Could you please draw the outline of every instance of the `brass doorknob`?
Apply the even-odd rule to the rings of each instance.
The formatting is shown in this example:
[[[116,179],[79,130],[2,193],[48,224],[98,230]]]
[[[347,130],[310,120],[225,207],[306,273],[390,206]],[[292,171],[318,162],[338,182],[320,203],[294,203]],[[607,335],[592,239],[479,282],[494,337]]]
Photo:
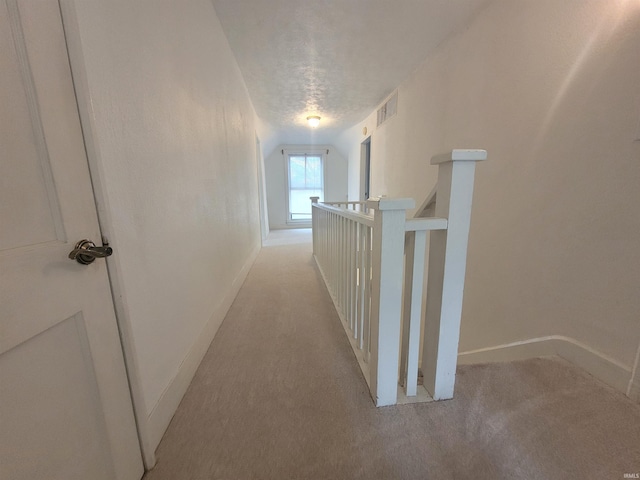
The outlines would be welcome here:
[[[74,249],[69,254],[69,258],[76,261],[81,264],[87,265],[93,262],[97,258],[103,258],[112,255],[113,249],[106,244],[100,247],[96,246],[94,242],[86,239],[83,239],[76,244]]]

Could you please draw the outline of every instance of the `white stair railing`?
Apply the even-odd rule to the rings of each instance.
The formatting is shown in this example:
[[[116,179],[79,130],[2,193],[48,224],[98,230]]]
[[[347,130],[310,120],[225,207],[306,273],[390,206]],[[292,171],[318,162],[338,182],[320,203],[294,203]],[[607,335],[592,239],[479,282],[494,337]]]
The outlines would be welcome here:
[[[362,202],[318,202],[318,197],[312,197],[312,218],[314,255],[377,406],[392,405],[400,402],[452,398],[456,367],[475,162],[486,159],[486,150],[454,150],[448,154],[434,157],[431,163],[439,165],[435,217],[406,220],[406,210],[416,207],[413,199],[378,198]],[[427,282],[427,301],[422,358],[423,386],[418,386],[418,374],[422,302],[424,291],[424,269],[427,246],[427,234],[432,231]],[[405,386],[399,393],[398,384]]]

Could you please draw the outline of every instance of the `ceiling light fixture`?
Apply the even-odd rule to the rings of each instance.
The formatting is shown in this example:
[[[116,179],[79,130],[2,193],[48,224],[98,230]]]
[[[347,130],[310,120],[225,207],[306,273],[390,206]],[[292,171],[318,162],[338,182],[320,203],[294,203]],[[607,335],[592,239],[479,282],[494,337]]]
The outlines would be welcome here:
[[[320,116],[308,116],[307,119],[308,123],[310,127],[315,128],[319,125],[321,118]]]

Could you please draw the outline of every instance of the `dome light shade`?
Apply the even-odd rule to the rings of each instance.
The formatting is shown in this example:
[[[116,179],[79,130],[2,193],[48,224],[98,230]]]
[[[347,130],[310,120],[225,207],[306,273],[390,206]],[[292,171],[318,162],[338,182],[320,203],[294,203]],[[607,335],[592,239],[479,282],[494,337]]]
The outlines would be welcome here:
[[[317,127],[319,125],[321,117],[319,116],[308,116],[307,119],[309,126],[313,128]]]

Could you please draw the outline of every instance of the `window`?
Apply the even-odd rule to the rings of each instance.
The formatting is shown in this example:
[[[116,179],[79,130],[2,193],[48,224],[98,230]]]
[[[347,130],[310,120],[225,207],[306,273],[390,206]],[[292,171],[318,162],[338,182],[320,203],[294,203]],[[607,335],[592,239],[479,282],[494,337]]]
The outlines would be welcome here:
[[[311,204],[310,197],[315,196],[321,197],[319,201],[323,201],[324,186],[323,163],[323,154],[288,154],[288,177],[289,181],[288,204],[288,222],[307,222],[311,220]]]

